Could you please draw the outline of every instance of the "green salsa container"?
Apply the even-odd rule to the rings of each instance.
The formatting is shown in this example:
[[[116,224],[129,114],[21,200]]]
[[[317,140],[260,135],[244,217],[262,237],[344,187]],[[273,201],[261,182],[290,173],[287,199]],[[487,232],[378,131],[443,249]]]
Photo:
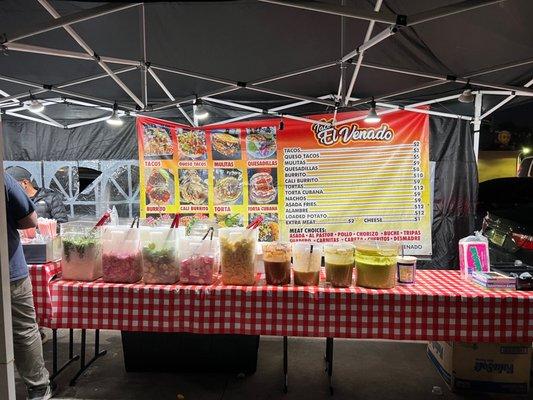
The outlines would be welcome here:
[[[395,287],[396,283],[396,262],[400,248],[400,244],[395,242],[365,241],[355,243],[355,262],[357,273],[357,286],[379,289],[386,289]]]

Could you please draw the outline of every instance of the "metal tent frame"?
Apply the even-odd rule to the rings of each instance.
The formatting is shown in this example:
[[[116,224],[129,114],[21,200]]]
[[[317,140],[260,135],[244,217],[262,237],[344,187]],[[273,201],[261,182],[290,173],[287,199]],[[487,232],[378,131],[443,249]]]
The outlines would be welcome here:
[[[115,101],[76,92],[66,88],[110,77],[131,99],[135,105],[117,104],[121,114],[135,115],[140,114],[149,115],[154,112],[176,107],[193,128],[200,125],[183,107],[204,98],[211,103],[227,105],[251,113],[202,126],[233,122],[264,116],[272,116],[325,125],[332,129],[338,125],[356,121],[363,118],[336,120],[338,108],[349,108],[364,105],[374,100],[381,109],[378,113],[382,115],[403,110],[471,121],[474,125],[475,141],[479,143],[479,130],[482,120],[518,96],[533,97],[533,79],[521,87],[478,80],[477,77],[494,72],[531,64],[533,59],[522,60],[504,65],[492,66],[461,77],[375,64],[364,62],[365,52],[394,35],[401,29],[500,3],[506,0],[465,0],[458,3],[411,15],[396,15],[381,8],[383,0],[376,0],[373,13],[347,6],[311,1],[257,0],[275,6],[289,7],[369,21],[365,36],[361,44],[337,60],[249,82],[235,81],[169,66],[152,64],[147,57],[146,35],[147,29],[144,3],[106,4],[62,17],[47,0],[37,0],[53,19],[39,26],[6,35],[0,45],[0,50],[32,53],[95,62],[102,69],[103,73],[56,85],[28,81],[0,74],[0,80],[27,86],[30,91],[12,95],[0,90],[0,110],[7,115],[57,127],[72,128],[104,121],[107,116],[65,125],[42,113],[30,116],[20,113],[28,107],[22,102],[27,98],[46,92],[51,92],[61,95],[61,99],[45,99],[45,105],[52,105],[62,101],[88,107],[111,111]],[[77,23],[124,10],[138,6],[141,44],[139,61],[97,54],[73,28]],[[477,88],[473,116],[455,114],[416,107],[437,103],[456,100],[459,95],[447,96],[405,106],[392,103],[396,97],[449,83],[469,84]],[[337,93],[317,97],[285,92],[266,87],[265,84],[331,67],[340,67],[339,89]],[[429,81],[398,91],[380,94],[365,98],[352,97],[361,68],[373,69],[425,78]],[[161,71],[216,83],[224,86],[210,91],[181,98],[176,98],[157,74]],[[264,109],[222,99],[221,95],[239,90],[253,91],[298,101],[283,106]],[[84,51],[78,52],[18,43],[22,39],[57,29],[64,29]],[[335,109],[332,124],[292,114],[286,111],[307,104],[321,104]],[[138,69],[141,76],[140,99],[118,75]],[[148,86],[148,78],[153,79],[170,100],[161,104],[150,104]],[[482,96],[505,96],[500,102],[482,113]],[[376,22],[388,24],[387,28],[372,36]],[[346,86],[346,68],[349,64],[355,67],[349,82]],[[123,65],[118,69],[112,69],[108,64]]]

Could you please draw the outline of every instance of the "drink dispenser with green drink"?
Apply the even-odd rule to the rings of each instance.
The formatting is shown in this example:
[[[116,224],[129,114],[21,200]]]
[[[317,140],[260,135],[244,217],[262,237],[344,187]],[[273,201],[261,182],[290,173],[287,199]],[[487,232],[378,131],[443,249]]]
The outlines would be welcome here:
[[[68,280],[92,281],[102,276],[102,255],[101,228],[95,228],[96,221],[74,221],[61,224],[62,254],[61,266],[62,268],[62,278]]]
[[[331,283],[332,286],[337,287],[351,287],[352,282],[354,263],[354,245],[347,243],[333,243],[324,245],[324,253],[326,272],[326,280]]]
[[[380,289],[393,288],[396,284],[396,265],[397,259],[400,249],[400,244],[393,242],[369,241],[362,241],[355,244],[355,262],[357,270],[357,286]]]

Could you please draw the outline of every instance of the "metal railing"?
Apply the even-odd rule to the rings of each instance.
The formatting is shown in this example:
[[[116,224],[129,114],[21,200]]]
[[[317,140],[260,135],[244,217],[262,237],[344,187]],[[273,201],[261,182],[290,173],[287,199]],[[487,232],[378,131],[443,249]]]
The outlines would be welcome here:
[[[99,216],[109,208],[115,206],[120,217],[130,218],[139,214],[139,179],[138,160],[83,160],[79,161],[4,161],[4,169],[15,165],[24,168],[31,173],[32,179],[36,186],[54,189],[63,195],[64,203],[71,218]],[[78,167],[87,167],[103,172],[80,194]]]

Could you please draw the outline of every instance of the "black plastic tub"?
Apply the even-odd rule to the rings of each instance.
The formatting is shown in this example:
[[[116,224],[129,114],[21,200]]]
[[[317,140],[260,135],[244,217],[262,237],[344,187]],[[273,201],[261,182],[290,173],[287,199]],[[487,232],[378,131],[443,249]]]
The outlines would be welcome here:
[[[182,372],[230,372],[250,374],[256,372],[257,358],[260,336],[242,335],[218,335],[179,333],[164,333],[132,332],[122,331],[122,339],[125,368],[127,372],[167,372],[171,371]]]

